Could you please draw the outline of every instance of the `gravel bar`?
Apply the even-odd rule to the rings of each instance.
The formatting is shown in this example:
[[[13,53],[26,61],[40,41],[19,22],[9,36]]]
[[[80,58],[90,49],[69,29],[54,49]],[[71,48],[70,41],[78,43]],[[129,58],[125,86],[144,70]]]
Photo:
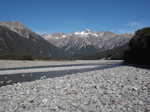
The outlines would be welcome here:
[[[79,69],[79,64],[82,72],[79,71],[68,75],[66,71],[62,76],[50,78],[46,77],[28,82],[21,82],[23,83],[18,82],[14,84],[0,87],[0,112],[150,112],[150,69],[145,69],[129,66],[122,65],[118,65],[118,61],[107,61],[102,60],[98,61],[88,61],[56,62],[52,62],[52,66],[55,70],[59,65],[66,65],[66,69],[68,66],[66,64],[74,66],[74,70],[77,65],[77,69]],[[5,69],[11,70],[15,68],[20,69],[19,67],[12,64],[8,67],[3,67],[1,64],[1,70]],[[22,64],[22,67],[28,67],[27,65],[33,63],[36,64],[36,62],[31,62],[26,62],[26,66]],[[52,72],[45,72],[44,74],[47,76]],[[38,63],[43,63],[38,66],[45,66],[43,62],[37,62]],[[86,68],[92,70],[82,71],[82,69]],[[46,66],[51,64],[51,62],[46,62]],[[109,65],[117,63],[114,67]],[[56,73],[62,72],[58,70]],[[93,67],[89,68],[90,64]],[[94,64],[96,69],[93,69]],[[105,66],[108,65],[108,67]],[[82,67],[85,66],[85,68]]]

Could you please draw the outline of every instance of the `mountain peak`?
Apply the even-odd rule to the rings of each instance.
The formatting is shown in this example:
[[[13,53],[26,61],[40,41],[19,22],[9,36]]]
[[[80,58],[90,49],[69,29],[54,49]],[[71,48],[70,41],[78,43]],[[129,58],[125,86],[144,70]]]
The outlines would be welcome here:
[[[52,34],[44,34],[40,36],[45,37],[43,38],[47,40],[52,39],[60,39],[68,37],[67,36],[65,33],[61,32],[56,32]]]
[[[4,21],[0,22],[0,25],[6,27],[15,32],[19,34],[24,37],[29,38],[30,34],[29,36],[29,32],[33,32],[25,26],[25,25],[20,22],[16,21],[6,21],[2,22]]]
[[[26,29],[25,25],[18,21],[3,21],[5,22],[0,22],[0,25],[5,26],[11,28],[24,29]]]
[[[92,30],[90,29],[86,29],[83,31],[88,32],[92,32]]]

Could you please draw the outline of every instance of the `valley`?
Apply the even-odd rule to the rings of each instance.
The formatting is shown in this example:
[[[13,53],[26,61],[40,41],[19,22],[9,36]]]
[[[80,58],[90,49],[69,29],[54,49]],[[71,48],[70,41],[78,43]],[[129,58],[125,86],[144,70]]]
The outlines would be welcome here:
[[[123,59],[123,55],[122,57],[123,52],[128,48],[122,46],[127,46],[127,45],[129,41],[132,37],[132,35],[128,34],[116,34],[112,32],[108,31],[100,31],[96,32],[88,29],[81,31],[70,33],[67,34],[59,32],[51,34],[39,34],[33,31],[22,23],[13,21],[10,21],[6,22],[0,22],[0,59],[6,59],[25,60],[43,59],[52,60],[54,59],[59,60],[59,59],[64,60],[96,59],[108,58],[111,59]],[[120,54],[119,53],[116,49],[120,49],[121,53]],[[97,53],[99,54],[96,58],[95,55]],[[112,55],[114,54],[119,54],[119,55]],[[114,52],[109,52],[109,51],[113,51]]]

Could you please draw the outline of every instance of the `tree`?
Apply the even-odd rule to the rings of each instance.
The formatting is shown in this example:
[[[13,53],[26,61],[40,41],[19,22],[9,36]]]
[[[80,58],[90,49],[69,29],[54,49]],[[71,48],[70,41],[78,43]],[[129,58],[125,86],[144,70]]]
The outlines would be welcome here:
[[[146,27],[148,28],[144,28],[139,30],[135,32],[135,34],[131,40],[130,39],[129,45],[129,49],[125,52],[124,57],[125,61],[129,63],[137,64],[150,65],[150,27]]]

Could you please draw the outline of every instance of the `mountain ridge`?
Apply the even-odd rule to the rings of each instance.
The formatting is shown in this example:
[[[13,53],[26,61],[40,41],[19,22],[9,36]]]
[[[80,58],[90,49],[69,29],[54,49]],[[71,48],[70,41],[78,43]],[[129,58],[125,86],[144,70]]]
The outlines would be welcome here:
[[[82,31],[79,31],[71,33],[56,32],[54,33],[49,34],[45,33],[40,35],[47,40],[50,39],[58,39],[65,38],[73,36],[85,37],[90,36],[95,36],[96,37],[108,35],[111,36],[109,35],[113,36],[117,36],[130,37],[130,38],[134,35],[126,33],[122,34],[120,34],[114,33],[110,31],[98,31],[96,32],[89,29],[86,29]]]
[[[95,32],[88,29],[89,30],[75,32],[67,34],[60,32],[55,33],[50,35],[42,35],[44,39],[48,41],[50,43],[56,46],[56,47],[64,49],[69,55],[69,57],[75,58],[78,57],[86,56],[94,54],[98,52],[102,52],[116,48],[117,48],[124,45],[129,42],[129,41],[132,37],[132,35],[128,34],[116,34],[112,32],[106,31],[107,32],[100,31],[102,32]]]
[[[60,55],[58,54],[62,52],[64,52],[63,51],[53,45],[49,43],[39,35],[37,33],[33,32],[28,28],[26,27],[22,24],[18,22],[0,22],[0,26],[1,30],[0,35],[0,42],[1,46],[0,47],[2,53],[2,51],[9,52],[16,53],[16,52],[20,54],[23,52],[31,53],[33,57],[40,58],[55,58]],[[4,50],[4,45],[6,48],[6,45],[9,46],[7,50],[5,48]],[[10,47],[14,49],[13,50],[11,49],[10,48]]]
[[[99,54],[105,52],[105,56],[111,55],[109,54],[113,52],[107,53],[107,51],[119,52],[118,51],[120,50],[114,50],[112,49],[120,48],[124,50],[123,46],[128,43],[131,38],[131,35],[127,34],[116,34],[112,32],[108,31],[103,31],[95,32],[91,30],[87,29],[88,30],[75,32],[68,34],[66,34],[62,32],[57,32],[53,34],[49,35],[48,34],[42,35],[40,35],[35,32],[34,32],[21,23],[19,22],[0,22],[0,30],[1,28],[0,35],[0,54],[4,51],[11,52],[20,52],[18,53],[24,52],[28,52],[32,54],[35,57],[39,58],[39,57],[51,59],[81,59],[78,57],[82,57],[83,60],[85,55],[85,57],[91,56],[98,53]]]

